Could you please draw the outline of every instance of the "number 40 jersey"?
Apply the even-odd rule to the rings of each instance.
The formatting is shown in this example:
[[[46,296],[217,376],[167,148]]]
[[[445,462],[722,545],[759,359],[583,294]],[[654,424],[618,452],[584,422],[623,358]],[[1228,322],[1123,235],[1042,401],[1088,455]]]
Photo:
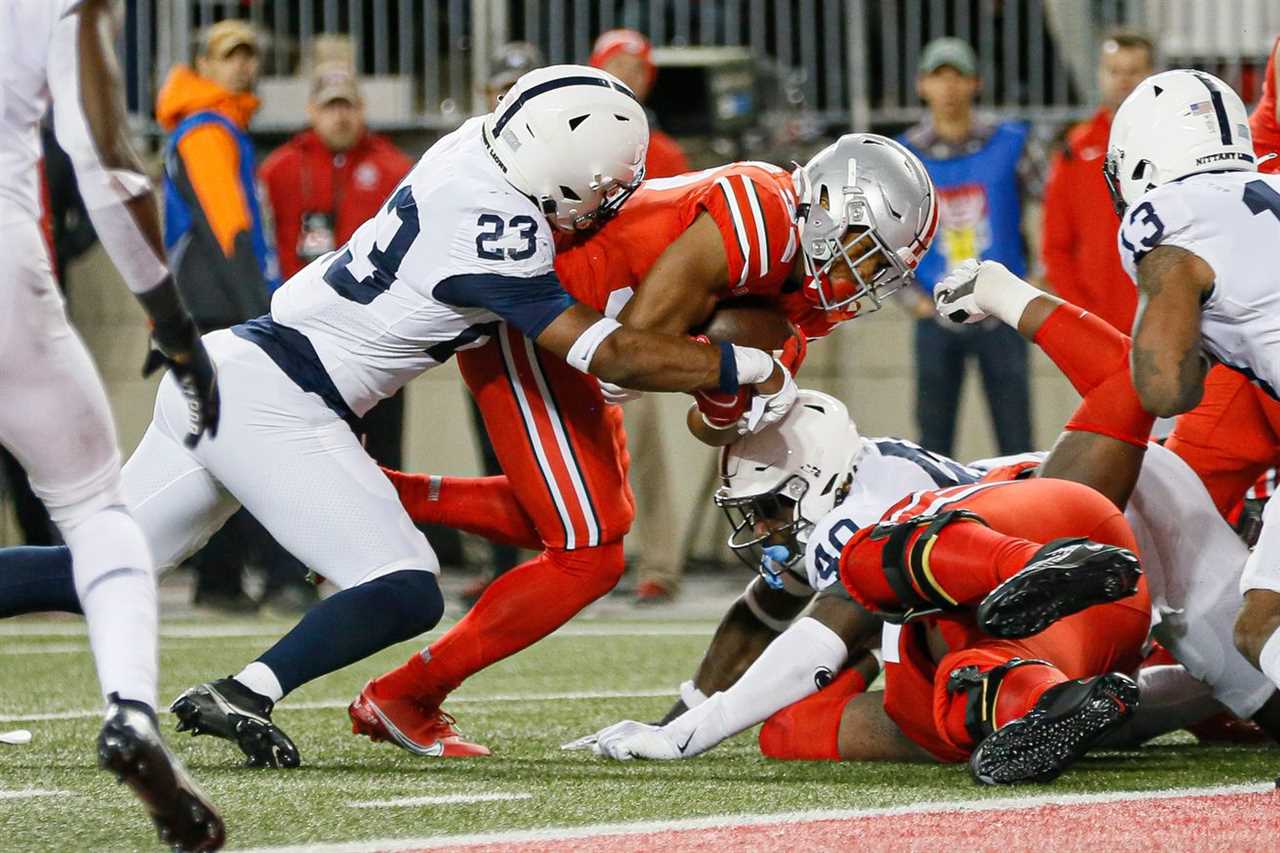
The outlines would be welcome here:
[[[1280,388],[1280,176],[1248,171],[1202,173],[1157,187],[1144,195],[1123,216],[1118,239],[1123,266],[1136,283],[1138,263],[1158,245],[1174,245],[1198,256],[1214,270],[1215,285],[1202,306],[1201,332],[1204,351],[1253,380],[1275,399]]]
[[[555,275],[551,226],[532,201],[511,187],[484,144],[481,128],[484,117],[476,117],[436,143],[422,157],[375,216],[359,227],[346,246],[311,263],[273,294],[271,318],[303,334],[310,341],[328,375],[351,410],[359,416],[424,371],[445,361],[458,350],[481,345],[502,320],[534,339],[573,302]]]

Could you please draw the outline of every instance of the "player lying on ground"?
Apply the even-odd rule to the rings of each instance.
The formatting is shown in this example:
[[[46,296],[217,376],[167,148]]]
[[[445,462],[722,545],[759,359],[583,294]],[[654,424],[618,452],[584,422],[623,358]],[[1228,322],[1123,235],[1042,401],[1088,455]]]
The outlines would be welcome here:
[[[114,46],[117,29],[108,0],[10,0],[0,15],[0,53],[7,65],[0,86],[0,240],[6,255],[6,270],[0,282],[0,440],[20,462],[67,545],[55,567],[35,567],[34,584],[53,584],[75,609],[82,607],[107,712],[97,743],[98,761],[144,801],[164,842],[185,849],[214,850],[224,843],[223,820],[159,737],[155,712],[157,673],[157,600],[153,559],[122,492],[119,449],[105,391],[85,345],[69,323],[40,228],[40,122],[52,111],[57,138],[73,165],[89,216],[110,258],[149,316],[158,350],[148,359],[149,371],[167,363],[182,409],[174,434],[191,446],[208,430],[207,446],[218,426],[218,389],[212,366],[165,263],[159,213],[146,172],[131,145],[121,77]]]
[[[1274,700],[1259,708],[1272,695],[1266,684],[1230,652],[1231,572],[1223,579],[1220,557],[1235,554],[1237,567],[1243,563],[1243,548],[1215,515],[1207,496],[1189,471],[1172,455],[1154,445],[1129,513],[1151,563],[1150,574],[1162,617],[1163,635],[1238,715],[1274,716]],[[1019,328],[1052,355],[1086,398],[1044,468],[1049,474],[1078,476],[1091,467],[1111,475],[1099,483],[1122,502],[1136,476],[1151,421],[1137,405],[1124,368],[1125,340],[1104,324],[1042,295],[1031,289],[990,287],[1005,322],[1023,321]],[[760,734],[763,749],[776,757],[861,759],[923,757],[879,712],[875,697],[852,698],[860,691],[860,676],[846,672],[821,693],[772,716]],[[874,495],[880,480],[892,470],[926,479],[964,475],[965,469],[931,454],[915,453],[915,466],[899,462],[903,445],[889,445],[896,453],[887,457],[869,443],[853,470],[848,508],[837,510],[812,527],[805,555],[808,579],[818,588],[830,582],[834,567],[825,545],[841,550],[851,531],[868,523],[859,519],[859,506]],[[697,676],[711,691],[733,681],[741,664],[710,665],[706,659]],[[805,490],[786,523],[803,532],[809,525],[803,512]],[[759,648],[759,632],[738,628],[737,644]],[[704,694],[687,683],[681,692],[685,703],[701,704]],[[820,608],[837,606],[827,595],[819,595],[810,616],[823,619]],[[779,428],[784,434],[795,419],[820,417],[800,407]],[[751,625],[751,602],[738,604],[738,625]],[[827,429],[827,439],[849,426],[838,416]],[[886,645],[887,658],[903,657],[893,642]],[[735,502],[732,480],[721,501]],[[811,452],[801,458],[822,465],[822,457]],[[889,681],[892,685],[899,662],[890,662]],[[863,638],[843,636],[847,649]],[[815,674],[800,666],[805,683]],[[759,445],[766,436],[753,436],[748,443]],[[763,661],[752,672],[768,673]],[[810,392],[803,392],[801,407],[810,400]],[[743,692],[736,686],[723,697]],[[1173,728],[1191,720],[1178,718]]]
[[[269,719],[275,703],[297,686],[434,627],[443,609],[435,554],[402,509],[394,489],[360,445],[349,423],[421,373],[485,338],[503,321],[579,370],[625,386],[656,390],[735,389],[757,384],[766,403],[757,421],[765,425],[783,414],[796,393],[788,372],[766,352],[629,329],[570,298],[552,270],[553,230],[587,228],[622,204],[640,182],[648,134],[644,112],[630,91],[603,71],[559,65],[528,73],[493,113],[472,119],[429,149],[377,216],[362,225],[344,249],[312,264],[275,292],[271,315],[204,337],[220,373],[241,392],[224,406],[219,437],[191,449],[180,441],[187,407],[172,378],[159,387],[154,420],[124,471],[124,490],[160,566],[170,568],[198,548],[243,503],[290,552],[342,590],[311,609],[289,633],[235,676],[190,689],[172,705],[182,728],[234,740],[255,765],[298,765],[297,748]],[[18,562],[39,562],[51,574],[67,561],[64,549],[25,550],[0,553],[0,576]],[[455,736],[444,716],[435,715],[438,740]]]
[[[744,296],[777,304],[806,337],[818,337],[854,314],[859,302],[870,308],[906,281],[931,241],[938,217],[932,186],[918,160],[894,141],[871,134],[850,134],[825,149],[792,175],[763,163],[739,163],[669,179],[646,182],[619,215],[596,234],[558,254],[555,269],[577,299],[639,328],[681,335],[700,330],[720,305]],[[634,517],[620,409],[608,405],[596,382],[551,357],[532,357],[526,339],[511,328],[486,346],[458,354],[460,367],[492,433],[511,437],[496,446],[505,477],[472,478],[390,474],[414,521],[440,523],[543,552],[493,583],[462,621],[402,666],[368,683],[350,709],[354,730],[423,755],[439,754],[433,721],[442,702],[466,677],[544,637],[615,585],[623,570],[622,538]],[[731,438],[736,438],[748,400],[745,394],[699,394],[698,405]],[[470,752],[456,741],[444,744],[445,756]],[[763,344],[771,349],[790,337],[784,320],[782,335]],[[803,347],[790,350],[788,364],[798,367]],[[715,335],[722,311],[707,332]]]

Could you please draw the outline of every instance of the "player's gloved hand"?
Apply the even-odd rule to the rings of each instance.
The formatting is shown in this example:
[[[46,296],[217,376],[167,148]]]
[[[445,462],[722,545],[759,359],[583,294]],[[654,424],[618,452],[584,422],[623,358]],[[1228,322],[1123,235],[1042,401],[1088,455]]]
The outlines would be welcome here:
[[[623,761],[635,758],[662,760],[680,759],[682,755],[677,744],[666,735],[664,727],[627,720],[617,723],[598,732],[592,748],[597,755]]]
[[[143,365],[143,376],[147,377],[166,366],[171,372],[187,402],[189,423],[184,445],[193,449],[206,431],[211,438],[216,437],[220,415],[220,398],[215,368],[193,323],[187,318],[187,329],[164,328],[158,323],[153,332],[152,342],[154,346]]]
[[[704,390],[692,392],[695,402],[704,423],[715,429],[725,430],[736,426],[750,406],[751,388],[740,388],[738,392],[731,394],[725,392]]]
[[[781,386],[771,392],[763,392],[763,386],[757,386],[757,394],[752,398],[750,408],[739,423],[739,431],[744,434],[759,432],[775,424],[787,414],[796,401],[798,388],[789,370],[779,361],[775,360],[776,369],[775,377],[779,371],[781,375]]]
[[[609,404],[620,405],[643,396],[643,391],[626,388],[597,378],[604,400]]]
[[[970,259],[959,264],[934,286],[933,295],[936,309],[938,314],[954,322],[972,324],[986,319],[988,315],[978,304],[976,294],[980,265],[976,259]]]

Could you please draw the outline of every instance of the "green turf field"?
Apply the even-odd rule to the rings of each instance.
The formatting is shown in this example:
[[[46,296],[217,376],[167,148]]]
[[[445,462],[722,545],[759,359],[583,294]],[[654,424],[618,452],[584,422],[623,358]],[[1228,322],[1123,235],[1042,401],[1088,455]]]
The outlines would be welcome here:
[[[467,760],[424,759],[350,735],[344,707],[368,677],[402,661],[417,645],[409,643],[297,691],[276,711],[275,720],[295,739],[304,765],[291,771],[245,770],[239,750],[221,740],[172,735],[171,742],[222,809],[229,828],[229,848],[475,832],[706,815],[865,807],[977,797],[1044,794],[1044,788],[978,790],[961,767],[770,762],[759,757],[753,736],[743,736],[698,759],[668,763],[607,763],[586,753],[559,751],[559,744],[622,718],[653,719],[665,712],[677,685],[691,673],[714,626],[710,620],[670,622],[579,619],[564,632],[471,680],[449,706],[465,732],[495,750],[492,758]],[[79,621],[0,623],[0,731],[28,727],[35,737],[29,746],[0,746],[0,851],[157,849],[151,827],[132,798],[92,764],[97,719],[86,712],[98,706],[97,685]],[[1138,751],[1094,756],[1055,783],[1054,790],[1087,792],[1218,785],[1271,780],[1280,768],[1280,751],[1194,746],[1186,735]],[[232,672],[261,651],[284,623],[168,622],[162,645],[162,702],[193,683]],[[352,805],[375,800],[458,795],[514,795],[488,802],[374,807]],[[11,796],[30,789],[57,792],[46,796]],[[23,719],[62,713],[59,719]],[[171,735],[173,717],[161,717]]]

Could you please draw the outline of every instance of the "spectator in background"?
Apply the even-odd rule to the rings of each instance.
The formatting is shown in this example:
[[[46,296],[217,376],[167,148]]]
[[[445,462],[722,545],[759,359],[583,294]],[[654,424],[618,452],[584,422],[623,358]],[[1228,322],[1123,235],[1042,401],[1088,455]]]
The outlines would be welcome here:
[[[156,119],[169,136],[165,147],[165,242],[176,283],[201,333],[225,328],[268,312],[270,294],[280,283],[277,261],[266,235],[256,190],[254,146],[246,128],[260,104],[254,93],[259,67],[259,47],[255,30],[245,22],[228,18],[201,31],[195,69],[181,64],[173,68],[157,96]],[[315,599],[314,589],[304,582],[305,569],[272,539],[243,508],[189,562],[196,574],[195,603],[231,612],[249,612],[258,606],[244,591],[242,573],[246,555],[253,554],[267,576],[267,593],[276,609],[297,611]]]
[[[917,270],[915,355],[917,386],[916,410],[922,445],[945,455],[952,455],[959,402],[969,357],[977,358],[1001,454],[1029,451],[1032,447],[1027,346],[1017,331],[993,319],[969,327],[951,323],[937,316],[932,304],[932,287],[956,265],[969,258],[996,259],[1020,276],[1026,276],[1028,263],[1021,225],[1022,195],[1037,193],[1036,154],[1028,149],[1029,128],[1025,123],[997,121],[974,113],[974,102],[981,86],[975,53],[965,41],[954,38],[939,38],[926,45],[918,67],[917,88],[929,111],[923,122],[907,130],[899,139],[920,158],[937,186],[940,217],[938,236]]]
[[[267,156],[259,173],[273,216],[275,239],[282,274],[286,280],[311,261],[345,244],[359,225],[373,217],[414,163],[384,136],[369,131],[365,123],[364,105],[353,68],[345,62],[320,63],[313,71],[307,112],[310,126]],[[366,450],[379,464],[398,469],[402,467],[404,390],[376,405],[362,420]]]
[[[1276,38],[1265,71],[1262,96],[1250,117],[1250,122],[1255,150],[1260,158],[1269,154],[1280,152],[1280,102],[1277,98],[1277,92],[1280,88],[1280,38]],[[1259,171],[1266,173],[1280,173],[1280,155],[1259,162]]]
[[[671,482],[662,434],[662,406],[658,395],[645,395],[625,407],[625,422],[630,441],[630,479],[638,496],[635,540],[646,542],[645,547],[631,558],[636,570],[635,603],[640,605],[659,604],[670,600],[677,594],[683,573],[684,557],[679,529],[671,503],[665,496]],[[657,75],[649,41],[638,31],[615,28],[600,35],[594,45],[588,64],[613,74],[632,89],[642,103],[646,101]],[[654,115],[650,112],[650,143],[646,159],[646,179],[668,177],[689,171],[688,159],[675,140],[657,128]]]
[[[1101,46],[1098,75],[1102,103],[1092,117],[1069,130],[1063,148],[1054,156],[1044,191],[1042,254],[1047,283],[1059,296],[1096,314],[1126,334],[1132,329],[1137,303],[1137,291],[1121,266],[1116,237],[1119,225],[1102,172],[1114,112],[1136,85],[1155,71],[1155,46],[1149,37],[1132,31],[1116,30],[1106,34]]]
[[[657,68],[652,59],[651,44],[640,32],[627,29],[614,29],[601,34],[596,40],[588,64],[614,75],[634,91],[641,104],[646,101],[657,75]],[[650,142],[646,160],[646,179],[672,176],[689,171],[689,165],[683,150],[674,139],[659,129],[654,115],[650,112]]]

